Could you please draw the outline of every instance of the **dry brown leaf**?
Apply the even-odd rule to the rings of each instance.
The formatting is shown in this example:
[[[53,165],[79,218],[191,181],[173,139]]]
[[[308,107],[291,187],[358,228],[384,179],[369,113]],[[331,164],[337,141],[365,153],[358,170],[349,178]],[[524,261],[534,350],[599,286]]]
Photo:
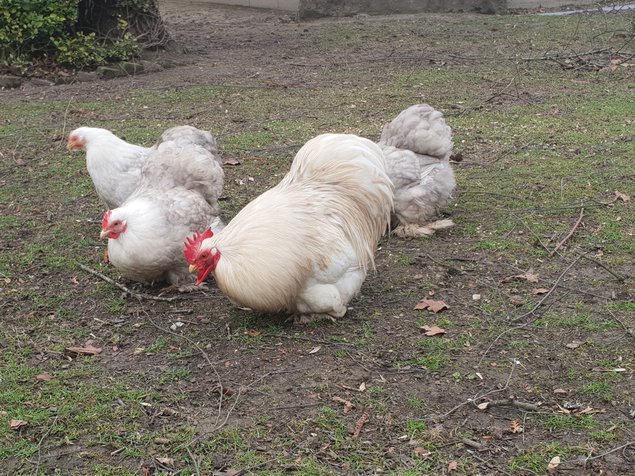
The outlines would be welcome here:
[[[607,411],[604,409],[595,409],[591,407],[587,407],[577,412],[580,414],[589,414],[604,413]]]
[[[91,345],[88,345],[84,347],[70,347],[66,349],[66,352],[69,353],[89,355],[96,355],[102,352],[102,348],[97,348]]]
[[[365,424],[369,417],[369,414],[366,412],[362,414],[362,415],[356,422],[354,427],[353,436],[354,437],[358,437],[364,424]]]
[[[521,424],[520,420],[519,420],[513,419],[510,424],[510,428],[512,433],[521,433],[523,432],[523,428]]]
[[[524,278],[528,280],[530,282],[536,283],[540,280],[539,279],[538,275],[531,273],[531,269],[529,272],[525,273]]]
[[[168,466],[173,466],[174,464],[174,460],[173,458],[163,457],[156,457],[157,462],[158,462],[161,464]]]
[[[247,335],[251,337],[256,337],[260,335],[261,335],[262,331],[260,331],[253,329],[248,329],[246,332]]]
[[[550,461],[547,468],[549,472],[551,472],[555,471],[558,466],[560,465],[561,461],[560,457],[558,456],[554,456]]]
[[[501,280],[501,283],[508,283],[515,279],[522,280],[526,280],[530,282],[536,283],[540,280],[539,279],[538,275],[534,274],[532,269],[530,269],[530,270],[522,274],[511,276],[506,277]]]
[[[223,160],[223,165],[228,165],[233,166],[242,164],[241,163],[241,161],[239,159],[235,158],[227,158]]]
[[[549,289],[545,288],[536,288],[532,289],[532,294],[536,295],[545,294],[549,292]]]
[[[458,462],[454,460],[449,463],[447,468],[449,472],[450,471],[453,471],[457,469],[458,467]]]
[[[584,341],[577,341],[575,340],[565,345],[567,348],[571,349],[575,349],[579,347],[585,343]]]
[[[445,334],[446,330],[437,326],[422,326],[421,329],[425,331],[425,335],[428,336],[432,336]]]
[[[353,403],[342,398],[337,396],[333,396],[332,399],[333,401],[341,403],[345,406],[343,411],[345,415],[347,413],[354,407]]]
[[[419,301],[414,307],[415,310],[423,309],[427,309],[435,313],[437,313],[449,307],[444,301],[433,300],[425,298]]]
[[[36,374],[36,379],[46,381],[52,380],[53,377],[49,374],[45,372],[37,375]]]
[[[10,428],[14,430],[16,430],[22,427],[27,425],[28,423],[27,421],[18,419],[11,419],[10,422]]]
[[[432,454],[431,451],[428,450],[422,447],[417,447],[414,449],[414,453],[418,456],[422,458],[425,458],[431,455]]]
[[[624,202],[629,202],[631,201],[631,197],[630,196],[625,194],[618,191],[615,191],[614,194],[616,198],[616,199],[620,199]]]

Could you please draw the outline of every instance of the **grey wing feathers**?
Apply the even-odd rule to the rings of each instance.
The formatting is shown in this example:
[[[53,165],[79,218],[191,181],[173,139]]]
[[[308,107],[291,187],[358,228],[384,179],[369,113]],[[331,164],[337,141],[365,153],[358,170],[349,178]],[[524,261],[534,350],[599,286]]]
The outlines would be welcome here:
[[[216,214],[220,213],[218,201],[223,189],[224,173],[219,159],[202,146],[191,143],[181,143],[177,141],[165,141],[154,146],[148,160],[142,170],[142,183],[144,187],[162,190],[180,186],[198,192],[214,209]]]
[[[166,218],[173,227],[186,226],[191,231],[196,230],[201,230],[208,226],[210,222],[214,219],[217,212],[213,210],[201,195],[184,188],[178,187],[170,190],[165,197],[162,204]]]
[[[202,147],[210,153],[218,163],[223,165],[219,155],[216,140],[213,135],[206,131],[198,129],[194,127],[185,125],[186,126],[177,126],[169,129],[164,132],[153,147],[156,148],[166,142],[173,142],[175,145],[183,147],[194,145]]]
[[[394,120],[384,126],[379,142],[380,146],[392,146],[397,148],[410,150],[418,154],[431,156],[441,160],[448,160],[452,150],[451,128],[445,123],[442,113],[427,104],[418,104],[410,107],[401,112]]]
[[[439,211],[451,198],[456,186],[454,174],[449,161],[452,149],[451,129],[445,122],[441,113],[427,104],[417,104],[404,110],[392,121],[384,126],[379,143],[386,160],[386,170],[394,186],[394,213],[400,225],[399,229],[405,227],[400,236],[420,236],[433,233],[436,228],[429,223]],[[434,223],[445,222],[443,227],[452,221],[442,220]]]

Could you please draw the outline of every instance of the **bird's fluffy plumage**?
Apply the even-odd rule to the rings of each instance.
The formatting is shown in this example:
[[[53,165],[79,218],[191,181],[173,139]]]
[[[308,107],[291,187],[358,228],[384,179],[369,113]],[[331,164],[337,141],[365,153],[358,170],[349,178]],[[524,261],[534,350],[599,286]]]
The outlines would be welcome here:
[[[258,311],[271,312],[286,311],[299,314],[327,314],[336,318],[344,315],[348,302],[359,290],[373,261],[376,244],[388,225],[392,203],[391,183],[385,172],[383,156],[380,149],[370,141],[353,135],[324,134],[307,142],[296,155],[289,172],[278,185],[259,196],[239,212],[221,232],[201,242],[200,249],[220,252],[220,257],[213,273],[220,290],[238,304]]]
[[[146,160],[150,149],[129,143],[118,137],[110,131],[105,129],[88,127],[81,127],[76,129],[69,134],[69,147],[83,147],[86,152],[86,165],[98,195],[109,208],[116,207],[123,203],[137,187],[141,174],[141,167]]]
[[[183,257],[183,239],[194,230],[209,226],[214,218],[214,212],[201,195],[181,187],[176,187],[156,193],[151,189],[132,196],[121,206],[112,210],[109,219],[124,221],[127,229],[115,239],[108,239],[109,260],[126,279],[142,282],[166,282],[178,285],[192,281],[187,264]]]
[[[185,237],[197,229],[202,229],[213,225],[217,229],[222,229],[218,199],[223,189],[224,174],[216,149],[215,141],[211,134],[186,126],[169,129],[148,153],[148,158],[142,168],[138,187],[119,207],[111,210],[109,221],[120,220],[125,222],[127,228],[116,239],[108,239],[108,253],[110,262],[128,279],[145,282],[164,281],[177,285],[183,285],[193,281],[183,254]],[[184,135],[174,134],[179,130],[185,131]],[[205,144],[196,138],[205,138]]]
[[[214,180],[208,181],[210,174],[217,174],[222,165],[214,136],[207,132],[188,125],[174,127],[166,130],[152,147],[145,147],[129,143],[118,137],[110,131],[102,128],[80,127],[70,132],[68,143],[70,148],[84,148],[86,152],[86,165],[98,195],[109,208],[119,207],[135,191],[141,182],[142,170],[151,156],[155,160],[160,157],[163,162],[156,167],[147,168],[143,174],[146,178],[145,182],[155,182],[155,189],[162,186],[168,188],[177,184],[193,189],[197,188],[207,199],[209,203],[215,202],[220,193],[213,184]],[[199,151],[206,159],[209,153],[218,165],[211,171],[200,168],[201,161],[196,159],[197,155],[191,155],[195,162],[188,164],[179,159],[179,168],[175,169],[170,162],[170,154],[154,154],[156,150],[168,148],[186,148]],[[202,184],[194,185],[194,179],[205,183],[212,188],[205,190]],[[178,173],[178,177],[171,176]]]
[[[398,225],[394,233],[401,236],[418,236],[434,234],[435,230],[449,227],[453,225],[452,221],[447,219],[434,221],[439,211],[451,198],[456,186],[454,174],[449,161],[453,146],[450,127],[446,124],[442,114],[427,104],[418,104],[405,109],[392,121],[384,126],[379,143],[385,155],[387,172],[393,182],[394,190],[394,212]]]

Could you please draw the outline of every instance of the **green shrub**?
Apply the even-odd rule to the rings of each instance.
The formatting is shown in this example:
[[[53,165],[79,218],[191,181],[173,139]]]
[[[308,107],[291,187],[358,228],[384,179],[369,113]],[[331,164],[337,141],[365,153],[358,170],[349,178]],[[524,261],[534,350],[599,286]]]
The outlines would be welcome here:
[[[0,61],[6,65],[16,66],[24,70],[34,60],[48,59],[65,66],[83,67],[101,64],[113,60],[120,60],[129,58],[137,52],[138,48],[131,35],[125,34],[120,38],[113,41],[101,41],[92,33],[84,33],[76,31],[79,0],[0,0]],[[125,22],[120,22],[120,26],[125,27]]]

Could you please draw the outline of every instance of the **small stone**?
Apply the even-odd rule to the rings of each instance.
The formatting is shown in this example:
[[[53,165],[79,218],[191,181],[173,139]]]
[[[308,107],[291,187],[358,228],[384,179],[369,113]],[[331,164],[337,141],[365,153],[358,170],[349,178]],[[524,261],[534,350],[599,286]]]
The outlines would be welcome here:
[[[17,76],[5,75],[0,75],[0,88],[9,89],[19,88],[22,83],[22,78]]]
[[[147,73],[163,71],[164,67],[159,64],[155,62],[145,60],[141,62],[141,63],[144,69],[144,72],[149,72]]]
[[[109,67],[105,66],[99,66],[96,71],[98,75],[104,79],[109,79],[124,76],[128,73],[118,68]]]
[[[99,76],[97,72],[95,71],[87,72],[89,71],[79,71],[76,76],[77,81],[82,82],[88,82],[97,80]]]
[[[139,74],[144,72],[144,67],[142,63],[128,62],[121,62],[119,65],[121,69],[122,70],[126,73],[130,75],[132,75]]]
[[[51,81],[43,78],[32,78],[30,81],[31,84],[35,86],[51,86],[55,83]]]

